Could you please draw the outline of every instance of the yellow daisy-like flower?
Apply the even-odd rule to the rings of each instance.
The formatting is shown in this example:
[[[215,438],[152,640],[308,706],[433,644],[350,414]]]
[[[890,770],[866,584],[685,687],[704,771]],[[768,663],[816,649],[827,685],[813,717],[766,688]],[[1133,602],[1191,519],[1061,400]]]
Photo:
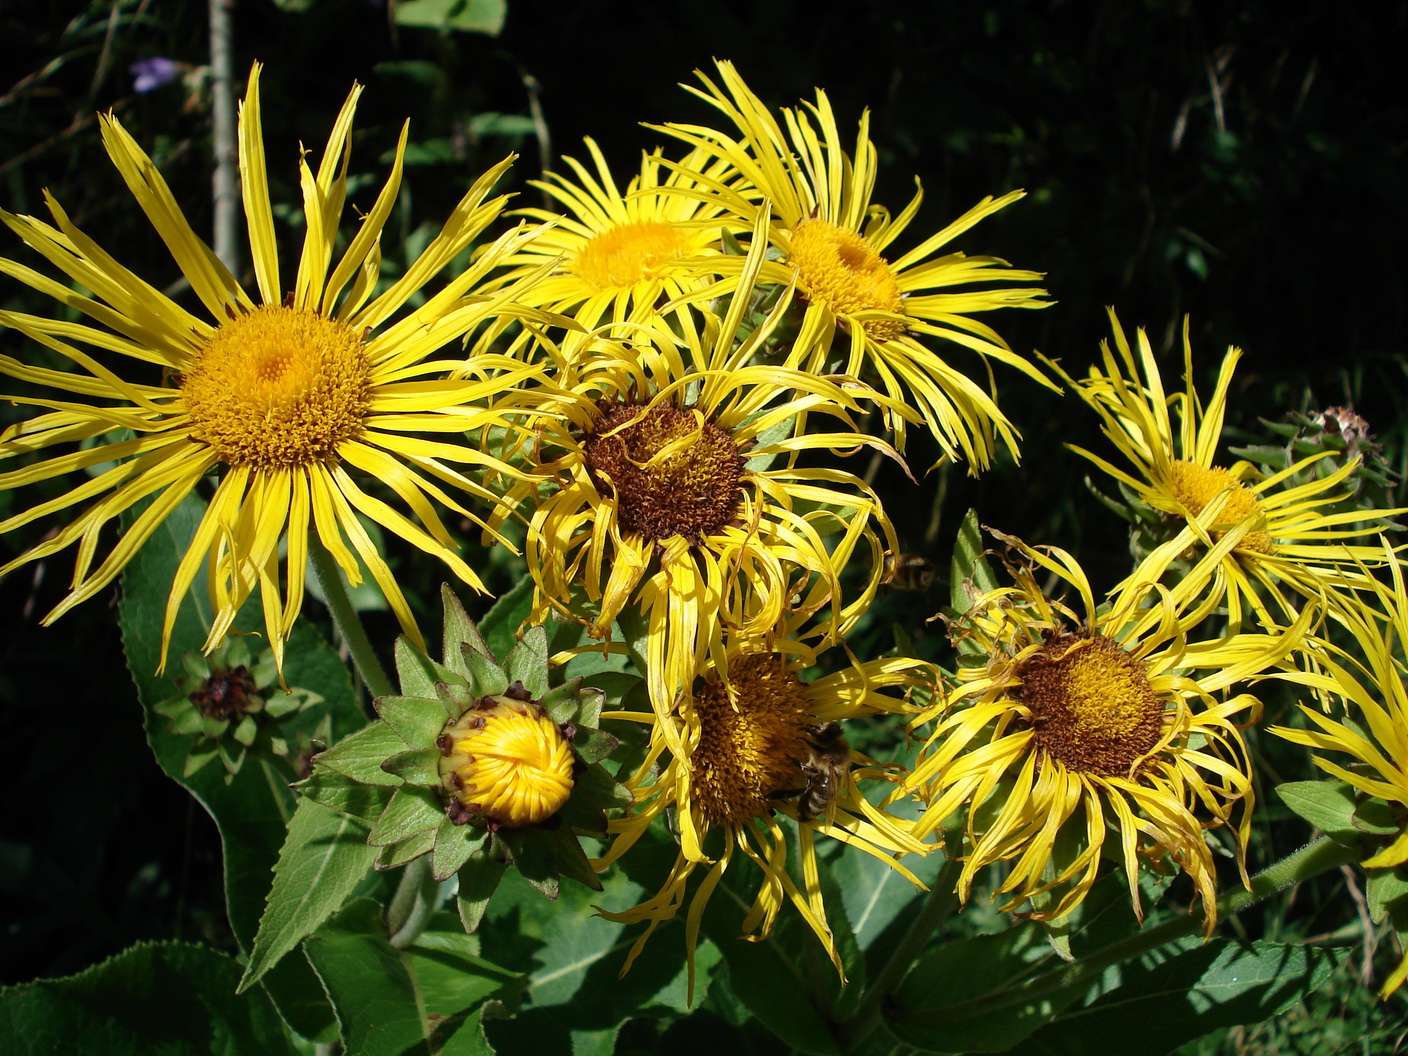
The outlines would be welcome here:
[[[660,153],[643,154],[639,171],[621,193],[595,141],[585,140],[596,174],[571,156],[563,159],[576,175],[576,182],[552,172],[547,181],[529,181],[563,206],[565,215],[531,207],[516,211],[545,225],[536,239],[502,262],[515,267],[497,282],[508,284],[547,268],[552,273],[525,295],[525,303],[571,316],[587,331],[604,321],[618,322],[631,318],[637,309],[652,309],[667,301],[682,305],[711,283],[699,264],[718,253],[721,229],[739,222],[722,220],[723,206],[702,200],[696,180],[687,173],[694,168],[716,172],[722,167],[695,152],[680,167],[667,169]]]
[[[877,382],[899,407],[912,402],[910,411],[885,410],[899,449],[904,450],[906,419],[926,423],[947,456],[965,458],[973,472],[987,467],[998,440],[1015,452],[1019,435],[986,389],[924,344],[925,339],[940,338],[1007,365],[1050,387],[1042,372],[973,315],[1004,307],[1043,308],[1045,291],[1037,287],[957,289],[975,284],[1039,282],[1041,273],[1012,269],[998,257],[933,254],[980,221],[1022,197],[1022,191],[985,199],[942,230],[899,257],[887,258],[889,247],[911,223],[923,198],[920,190],[897,217],[871,200],[878,166],[877,153],[868,135],[868,112],[861,117],[853,154],[847,156],[828,98],[818,89],[816,105],[782,110],[784,129],[728,62],[718,61],[722,87],[699,72],[705,90],[688,89],[727,116],[740,138],[706,126],[671,124],[659,129],[727,162],[732,172],[723,178],[705,171],[692,174],[744,221],[752,223],[766,200],[775,218],[768,235],[783,257],[764,266],[763,283],[795,284],[807,307],[786,364],[819,372],[834,360],[847,375]],[[740,266],[737,256],[714,260],[721,274]]]
[[[1252,464],[1217,465],[1217,455],[1232,377],[1242,350],[1228,348],[1211,398],[1204,404],[1193,387],[1193,358],[1186,319],[1183,330],[1185,390],[1167,395],[1148,338],[1142,329],[1137,332],[1137,356],[1111,310],[1115,349],[1102,341],[1102,365],[1092,367],[1086,379],[1065,378],[1102,419],[1104,432],[1133,466],[1132,474],[1082,448],[1071,446],[1155,509],[1186,522],[1186,530],[1167,545],[1176,550],[1210,546],[1231,533],[1238,537],[1216,569],[1215,584],[1226,591],[1232,627],[1240,627],[1246,604],[1265,626],[1293,616],[1298,607],[1283,588],[1313,603],[1327,601],[1335,611],[1345,607],[1354,590],[1369,587],[1361,567],[1382,555],[1373,545],[1349,544],[1342,540],[1371,537],[1381,529],[1380,519],[1404,510],[1344,509],[1341,504],[1351,495],[1357,457],[1319,478],[1286,486],[1333,452],[1312,455],[1260,480]],[[1278,606],[1279,614],[1268,610],[1262,592]]]
[[[884,443],[857,431],[852,415],[859,407],[851,389],[831,379],[788,368],[746,364],[786,310],[785,300],[742,340],[735,340],[751,285],[745,280],[734,297],[728,318],[686,330],[681,340],[664,328],[635,327],[632,347],[604,340],[555,366],[559,393],[544,403],[534,468],[550,482],[522,481],[508,493],[507,505],[533,501],[525,554],[540,597],[536,621],[550,608],[564,617],[584,620],[595,637],[608,636],[613,621],[633,605],[644,622],[643,642],[650,698],[662,716],[670,711],[709,655],[724,664],[720,634],[725,627],[765,636],[787,611],[809,615],[828,610],[819,634],[838,641],[875,597],[887,553],[897,549],[894,531],[873,491],[849,472],[797,465],[799,452],[867,446],[892,453]],[[840,574],[859,552],[867,570],[859,590],[844,598]],[[808,417],[825,415],[839,424],[836,432],[806,431]]]
[[[692,996],[695,952],[704,908],[737,854],[751,859],[761,872],[762,884],[742,926],[746,937],[757,940],[768,936],[779,912],[790,900],[819,939],[845,980],[830,929],[816,862],[815,837],[823,834],[876,857],[921,887],[897,856],[931,849],[908,831],[912,823],[871,804],[862,793],[860,780],[897,780],[890,770],[850,748],[844,736],[848,721],[867,715],[911,712],[903,697],[885,691],[933,683],[929,665],[915,659],[889,658],[850,665],[808,684],[798,674],[815,661],[816,652],[784,629],[774,641],[729,638],[727,676],[710,662],[675,714],[660,718],[637,712],[608,713],[602,717],[653,723],[651,749],[638,774],[627,783],[637,801],[625,818],[608,823],[616,837],[597,868],[603,869],[621,858],[666,810],[674,812],[681,850],[659,893],[637,906],[621,912],[599,911],[607,920],[646,924],[623,968],[624,975],[658,925],[675,917],[688,898],[685,937]],[[795,836],[801,882],[798,886],[786,864],[791,851],[788,830],[775,815],[778,810],[797,819]],[[708,873],[689,896],[690,877],[703,865]],[[682,751],[666,750],[667,741],[683,743]],[[662,724],[675,728],[674,737],[662,736]]]
[[[62,495],[0,522],[2,532],[97,498],[80,516],[0,571],[0,575],[78,544],[72,591],[47,615],[46,624],[107,586],[176,506],[208,476],[220,476],[213,497],[175,573],[165,614],[163,659],[180,602],[205,563],[215,612],[206,648],[218,645],[253,588],[260,587],[265,626],[277,656],[300,610],[311,530],[355,583],[360,556],[408,633],[420,639],[408,604],[359,518],[366,518],[445,562],[465,583],[481,588],[435,511],[435,503],[472,517],[440,484],[491,500],[493,496],[455,467],[468,464],[506,468],[458,440],[464,430],[504,424],[503,410],[479,406],[532,376],[534,368],[489,355],[451,364],[427,358],[481,324],[524,313],[506,294],[494,299],[465,296],[496,261],[520,244],[522,233],[507,234],[472,267],[394,322],[394,315],[499,215],[506,199],[486,197],[512,159],[487,172],[463,198],[449,221],[404,274],[377,296],[381,232],[399,191],[407,132],[403,129],[389,178],[336,262],[337,226],[345,205],[351,126],[360,87],[354,88],[338,116],[316,173],[300,160],[306,232],[291,293],[282,284],[266,175],[256,65],[240,115],[239,150],[243,195],[258,296],[248,294],[190,227],[153,163],[113,116],[101,118],[105,147],[128,187],[172,254],[205,311],[193,314],[129,271],[73,225],[56,200],[47,200],[56,225],[0,211],[0,218],[28,244],[94,296],[86,296],[15,261],[0,259],[0,270],[90,319],[94,325],[2,312],[0,322],[70,360],[74,370],[52,370],[0,356],[0,370],[20,380],[92,401],[14,396],[11,401],[50,409],[0,436],[0,457],[11,458],[75,443],[79,448],[0,474],[0,488],[11,488],[93,468],[95,475]],[[127,512],[132,522],[96,569],[92,567],[105,525]],[[377,479],[413,512],[414,520],[353,481],[356,470]],[[287,542],[288,583],[279,583],[280,541]],[[454,443],[427,439],[425,433],[454,433]],[[452,366],[471,375],[445,379]]]
[[[1381,585],[1376,592],[1384,613],[1349,611],[1341,618],[1364,659],[1324,640],[1314,639],[1314,670],[1289,672],[1277,676],[1307,686],[1318,694],[1344,702],[1347,718],[1334,719],[1309,706],[1300,706],[1311,728],[1272,727],[1269,731],[1291,742],[1333,755],[1315,755],[1314,763],[1331,775],[1344,781],[1365,797],[1390,803],[1392,817],[1408,818],[1408,683],[1401,654],[1395,655],[1408,641],[1408,604],[1401,564],[1394,562],[1390,584]],[[1401,869],[1408,861],[1408,829],[1407,825],[1395,836],[1389,837],[1383,847],[1360,863],[1364,869]],[[1386,998],[1408,981],[1407,956],[1381,985],[1380,996]],[[1335,761],[1333,754],[1351,758],[1348,765]]]
[[[1194,629],[1212,608],[1206,597],[1206,579],[1221,554],[1213,552],[1172,590],[1157,586],[1164,567],[1146,562],[1103,608],[1097,608],[1089,582],[1074,558],[1056,548],[1046,552],[1001,535],[1019,552],[1008,562],[1016,584],[980,595],[953,630],[956,643],[985,657],[977,666],[959,668],[957,683],[914,723],[933,724],[909,782],[928,802],[915,832],[930,833],[956,812],[965,811],[966,855],[958,889],[965,900],[979,871],[996,862],[1012,863],[997,892],[1009,895],[1004,912],[1033,900],[1032,918],[1058,920],[1072,911],[1090,890],[1114,830],[1135,912],[1142,917],[1137,880],[1139,861],[1168,858],[1189,876],[1203,905],[1207,932],[1215,926],[1215,874],[1204,830],[1231,825],[1241,871],[1254,793],[1241,727],[1255,720],[1261,704],[1247,693],[1220,700],[1221,692],[1279,662],[1302,637],[1306,620],[1282,635],[1242,634],[1211,641],[1198,641]],[[1081,598],[1079,611],[1045,595],[1036,576],[1048,574],[1069,585]]]

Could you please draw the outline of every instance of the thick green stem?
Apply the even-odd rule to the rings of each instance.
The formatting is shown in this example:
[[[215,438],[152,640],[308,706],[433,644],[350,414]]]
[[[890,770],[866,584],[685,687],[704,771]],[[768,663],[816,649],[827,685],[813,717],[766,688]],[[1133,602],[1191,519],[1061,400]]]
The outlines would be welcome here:
[[[854,1047],[879,1025],[884,1003],[922,951],[932,935],[945,922],[956,903],[955,885],[961,865],[953,859],[948,857],[941,868],[916,918],[866,992],[853,1013],[841,1026],[842,1035],[849,1047]]]
[[[326,603],[342,641],[346,646],[361,679],[373,698],[395,694],[395,688],[375,652],[353,605],[342,572],[324,546],[317,539],[310,539],[309,552],[311,563]]]
[[[411,861],[404,867],[397,889],[387,910],[386,917],[390,945],[399,949],[409,946],[420,934],[437,906],[439,885],[432,876],[430,855],[424,855]]]

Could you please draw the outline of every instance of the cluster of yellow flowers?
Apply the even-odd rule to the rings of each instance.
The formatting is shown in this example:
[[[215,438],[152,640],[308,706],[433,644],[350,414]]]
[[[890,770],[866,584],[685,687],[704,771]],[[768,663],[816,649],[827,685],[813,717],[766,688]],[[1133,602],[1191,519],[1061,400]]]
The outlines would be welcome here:
[[[1166,397],[1144,333],[1135,354],[1116,321],[1114,350],[1082,381],[1016,353],[978,316],[998,308],[1045,308],[1039,274],[942,247],[1022,194],[987,199],[898,257],[889,249],[918,214],[919,192],[896,216],[871,200],[878,162],[864,116],[848,151],[827,98],[772,113],[723,61],[694,93],[718,111],[721,126],[661,125],[680,149],[649,152],[623,191],[598,148],[537,186],[563,210],[518,209],[519,224],[466,255],[508,206],[491,192],[510,160],[483,174],[404,274],[383,277],[379,239],[401,188],[404,130],[387,180],[349,237],[341,236],[357,89],[348,97],[315,170],[300,159],[306,233],[290,293],[281,273],[262,142],[257,66],[241,112],[239,157],[256,292],[247,291],[192,230],[152,162],[114,117],[102,119],[107,150],[205,310],[193,313],[123,267],[48,202],[54,223],[0,212],[0,219],[88,295],[9,259],[0,269],[87,321],[0,313],[0,322],[72,364],[59,370],[0,355],[0,372],[64,397],[10,396],[43,411],[0,437],[4,489],[91,470],[85,482],[0,524],[2,532],[86,503],[82,514],[0,572],[78,546],[72,589],[48,620],[106,588],[198,483],[214,482],[210,501],[171,586],[164,633],[203,566],[215,609],[207,648],[219,645],[256,589],[276,657],[300,612],[309,547],[321,546],[354,583],[367,570],[412,639],[422,641],[410,608],[366,521],[439,559],[470,587],[483,589],[439,513],[448,509],[508,544],[510,519],[526,520],[524,559],[536,591],[536,617],[578,621],[608,648],[634,647],[651,708],[603,716],[649,725],[647,760],[626,781],[634,796],[598,866],[614,863],[668,810],[679,838],[679,858],[657,895],[610,918],[653,928],[683,908],[692,951],[705,905],[736,853],[750,857],[764,878],[743,929],[763,936],[790,901],[841,966],[826,918],[813,839],[828,835],[910,874],[900,859],[934,848],[933,834],[961,812],[962,895],[988,864],[1010,863],[999,890],[1039,920],[1063,918],[1087,895],[1113,832],[1137,909],[1139,862],[1168,859],[1190,876],[1212,929],[1217,888],[1206,830],[1226,826],[1242,873],[1254,782],[1243,730],[1261,710],[1255,696],[1228,691],[1274,669],[1356,704],[1393,760],[1384,760],[1358,729],[1310,712],[1323,733],[1284,736],[1381,765],[1368,793],[1408,802],[1402,739],[1408,708],[1391,638],[1408,630],[1400,582],[1384,587],[1374,574],[1395,555],[1361,540],[1384,511],[1339,511],[1354,463],[1301,484],[1310,459],[1264,481],[1214,464],[1235,350],[1206,408],[1192,390]],[[981,383],[996,360],[1055,390],[1052,373],[1095,409],[1131,470],[1087,457],[1180,528],[1102,600],[1070,554],[1006,539],[1011,585],[979,591],[950,631],[970,662],[949,679],[917,658],[856,659],[845,646],[900,547],[879,497],[840,457],[864,449],[903,461],[908,429],[927,429],[946,456],[980,471],[1019,435]],[[924,743],[911,773],[862,756],[843,737],[848,719],[900,714]],[[1327,627],[1379,642],[1366,669],[1354,668]],[[835,672],[806,684],[800,676],[828,649],[845,653]],[[127,527],[94,568],[105,527],[122,515]],[[1072,608],[1038,582],[1044,577],[1080,599]],[[455,261],[464,270],[424,292]]]

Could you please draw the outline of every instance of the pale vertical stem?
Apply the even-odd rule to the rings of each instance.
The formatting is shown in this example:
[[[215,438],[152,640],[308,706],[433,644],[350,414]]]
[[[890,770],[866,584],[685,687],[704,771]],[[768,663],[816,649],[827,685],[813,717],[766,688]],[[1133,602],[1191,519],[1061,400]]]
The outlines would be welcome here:
[[[233,64],[232,19],[234,0],[209,0],[209,16],[213,157],[213,250],[222,263],[233,273],[237,274],[240,262],[238,258],[237,223],[239,208],[237,126]]]

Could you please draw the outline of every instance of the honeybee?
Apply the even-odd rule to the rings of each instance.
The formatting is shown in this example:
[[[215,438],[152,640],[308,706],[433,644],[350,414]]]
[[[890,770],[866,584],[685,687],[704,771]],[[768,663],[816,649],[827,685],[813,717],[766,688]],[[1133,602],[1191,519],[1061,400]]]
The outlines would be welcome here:
[[[799,765],[806,778],[806,785],[798,795],[796,816],[799,823],[810,821],[830,812],[843,781],[850,769],[850,749],[843,735],[839,721],[829,721],[814,728],[807,740],[808,758]]]
[[[934,564],[928,559],[919,554],[903,553],[887,554],[885,559],[883,583],[895,589],[921,592],[927,590],[935,578],[937,570]]]

